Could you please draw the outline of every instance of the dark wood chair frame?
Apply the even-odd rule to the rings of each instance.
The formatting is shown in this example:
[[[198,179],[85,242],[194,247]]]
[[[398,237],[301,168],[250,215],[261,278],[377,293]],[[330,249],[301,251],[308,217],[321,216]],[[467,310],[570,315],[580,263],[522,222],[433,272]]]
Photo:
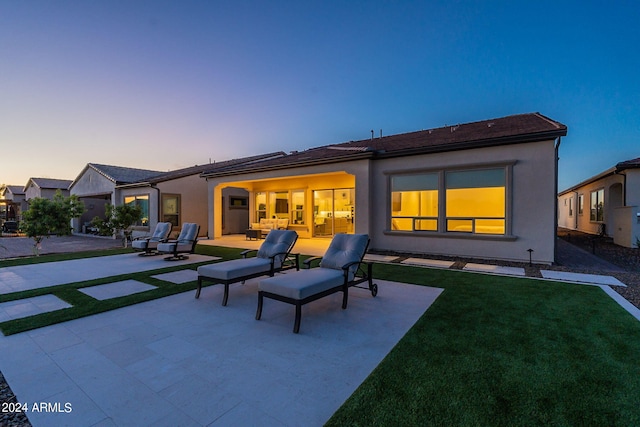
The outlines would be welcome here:
[[[342,309],[346,309],[348,301],[348,291],[350,287],[356,287],[369,290],[374,298],[377,294],[378,290],[377,284],[373,283],[372,266],[372,262],[363,261],[364,253],[361,260],[348,263],[341,267],[343,271],[344,282],[340,285],[307,297],[303,299],[296,299],[265,291],[258,291],[258,305],[256,315],[256,320],[260,320],[262,312],[263,302],[263,298],[268,298],[291,304],[295,306],[295,318],[293,332],[298,333],[300,328],[301,318],[301,306],[337,292],[343,291]],[[303,262],[305,270],[311,268],[311,263],[322,259],[322,257],[312,257],[307,259]],[[358,265],[358,267],[353,280],[349,281],[349,269],[354,265]],[[357,285],[365,282],[369,285],[366,287]],[[367,249],[365,248],[365,255]]]
[[[267,275],[273,277],[275,273],[295,268],[297,271],[300,270],[299,257],[298,253],[293,254],[288,251],[284,252],[278,253],[269,258],[270,260],[270,268],[268,272],[262,272],[250,274],[232,279],[225,280],[223,279],[216,279],[205,276],[198,275],[198,280],[195,298],[199,298],[203,282],[214,282],[214,284],[224,284],[224,294],[222,304],[222,306],[226,306],[228,301],[229,291],[229,285],[234,283],[241,282],[243,283],[247,280]],[[275,257],[284,255],[284,259],[279,268],[275,268]],[[259,251],[256,249],[251,249],[241,252],[242,258],[246,259],[248,254]],[[289,249],[293,248],[295,241],[294,242]]]

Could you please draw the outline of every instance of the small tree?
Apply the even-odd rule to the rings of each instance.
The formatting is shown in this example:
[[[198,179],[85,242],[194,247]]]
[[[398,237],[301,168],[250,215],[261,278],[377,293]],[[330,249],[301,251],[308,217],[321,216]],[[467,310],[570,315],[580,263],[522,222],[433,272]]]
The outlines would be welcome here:
[[[113,205],[107,204],[105,208],[105,213],[106,219],[95,217],[91,222],[98,228],[100,235],[118,235],[121,231],[123,234],[123,245],[127,248],[127,242],[131,239],[132,227],[142,218],[142,207],[134,205],[122,205],[114,207]]]
[[[34,239],[34,252],[38,257],[42,240],[52,234],[63,235],[67,235],[71,234],[71,227],[70,223],[72,218],[79,217],[85,211],[84,204],[74,195],[66,198],[58,189],[52,200],[41,198],[35,198],[30,201],[29,209],[23,213],[21,229],[27,236]]]

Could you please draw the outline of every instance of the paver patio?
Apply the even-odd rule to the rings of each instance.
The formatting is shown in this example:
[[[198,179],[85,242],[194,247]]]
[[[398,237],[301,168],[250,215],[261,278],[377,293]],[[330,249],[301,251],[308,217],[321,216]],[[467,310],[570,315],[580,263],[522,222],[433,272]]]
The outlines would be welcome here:
[[[335,295],[306,306],[300,335],[292,334],[293,312],[289,305],[276,302],[265,304],[262,321],[255,321],[257,279],[233,288],[234,297],[227,307],[220,306],[222,286],[205,287],[199,300],[195,299],[192,291],[8,337],[0,336],[0,367],[20,402],[40,402],[69,404],[71,412],[27,413],[34,426],[67,425],[247,425],[255,424],[291,426],[323,424],[359,385],[438,296],[441,289],[379,281],[380,293],[375,299],[367,290],[353,289],[347,311],[340,309],[341,296]]]

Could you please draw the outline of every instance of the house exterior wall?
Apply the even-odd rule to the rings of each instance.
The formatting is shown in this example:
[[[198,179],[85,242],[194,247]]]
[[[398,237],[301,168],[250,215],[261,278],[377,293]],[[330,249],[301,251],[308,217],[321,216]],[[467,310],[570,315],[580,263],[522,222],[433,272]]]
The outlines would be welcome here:
[[[79,178],[75,180],[73,185],[70,189],[69,194],[78,196],[86,205],[93,204],[94,209],[89,209],[81,218],[72,220],[72,227],[75,232],[81,232],[84,224],[91,221],[96,216],[104,216],[104,205],[107,203],[114,205],[116,202],[116,191],[114,182],[90,168],[86,168]]]
[[[379,250],[523,261],[529,261],[529,249],[533,249],[532,260],[539,263],[550,263],[554,262],[556,229],[555,196],[556,191],[555,176],[555,139],[540,142],[383,159],[357,161],[256,173],[227,177],[209,178],[209,206],[213,214],[209,219],[214,238],[221,236],[220,222],[217,218],[221,213],[219,204],[212,201],[221,199],[221,189],[228,185],[239,186],[250,192],[307,188],[306,198],[310,202],[313,189],[340,187],[341,176],[354,185],[356,195],[355,233],[369,233],[371,240],[370,248]],[[390,176],[400,174],[436,171],[440,173],[452,170],[473,170],[477,168],[504,168],[506,176],[506,233],[498,235],[445,232],[442,221],[438,231],[399,231],[391,229],[391,199]],[[312,211],[306,210],[306,227],[293,227],[302,238],[312,236],[310,228]],[[252,196],[250,197],[250,217],[255,210]]]
[[[628,169],[623,172],[626,176],[626,206],[640,206],[640,169]]]
[[[612,173],[573,189],[569,192],[563,192],[558,197],[558,225],[570,229],[579,231],[590,234],[598,234],[601,229],[601,224],[604,224],[606,234],[612,236],[613,231],[616,227],[614,220],[614,209],[624,206],[624,199],[623,195],[624,187],[624,176]],[[604,196],[604,200],[603,221],[591,220],[591,201],[592,193],[599,190],[603,190]],[[574,203],[574,207],[572,215],[570,215],[569,208],[569,199],[573,198]],[[580,196],[582,196],[584,205],[582,213],[580,212],[579,205]]]
[[[205,180],[196,175],[189,176],[161,182],[156,185],[161,194],[176,194],[180,195],[181,204],[180,209],[180,219],[182,223],[186,222],[200,224],[200,229],[199,236],[207,236],[208,232],[208,223],[207,184]],[[158,204],[154,212],[160,212]],[[151,227],[156,227],[154,222]],[[157,198],[156,193],[156,203],[158,203]],[[158,221],[156,216],[156,222]]]
[[[374,163],[370,188],[371,196],[370,223],[369,232],[372,239],[372,249],[454,256],[522,261],[529,261],[529,249],[533,249],[532,260],[539,263],[553,263],[555,253],[555,163],[555,140],[475,149],[379,160]],[[408,172],[460,170],[490,167],[507,167],[506,224],[507,232],[503,235],[488,235],[447,232],[406,232],[391,230],[391,203],[390,176]]]
[[[236,198],[244,199],[248,202],[250,198],[250,193],[241,188],[231,187],[227,187],[222,191],[224,211],[223,227],[222,234],[237,234],[244,233],[249,223],[249,205],[236,207],[232,206],[231,201]]]
[[[35,198],[42,197],[40,193],[40,189],[32,184],[30,184],[25,190],[25,198],[27,201]]]

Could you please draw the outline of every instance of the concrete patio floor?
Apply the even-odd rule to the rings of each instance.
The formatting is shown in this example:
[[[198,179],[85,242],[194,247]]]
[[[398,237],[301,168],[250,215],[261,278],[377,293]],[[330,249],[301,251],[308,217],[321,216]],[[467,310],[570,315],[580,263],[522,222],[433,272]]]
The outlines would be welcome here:
[[[301,334],[292,334],[294,307],[267,299],[261,321],[254,320],[258,279],[232,286],[228,307],[221,307],[222,286],[205,287],[197,301],[192,291],[7,337],[0,336],[0,369],[20,402],[28,404],[28,417],[34,426],[68,425],[73,426],[139,426],[268,425],[277,426],[322,425],[354,391],[441,293],[440,289],[377,280],[380,294],[374,299],[368,290],[353,288],[347,310],[341,310],[341,295],[333,295],[303,307]],[[45,412],[33,412],[33,404],[44,404]],[[85,259],[81,269],[96,270]],[[155,262],[129,255],[141,263]],[[112,274],[119,271],[114,264]],[[100,257],[91,262],[100,263]]]

